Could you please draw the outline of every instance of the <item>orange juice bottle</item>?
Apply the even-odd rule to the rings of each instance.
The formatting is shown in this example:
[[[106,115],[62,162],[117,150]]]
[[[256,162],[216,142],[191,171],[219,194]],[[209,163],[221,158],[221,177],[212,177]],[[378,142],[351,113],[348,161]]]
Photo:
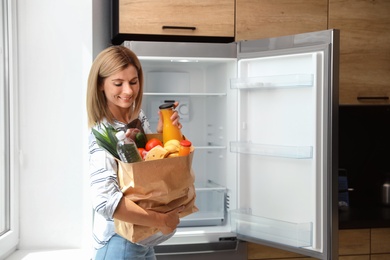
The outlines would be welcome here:
[[[185,156],[190,154],[191,150],[192,143],[188,140],[184,140],[180,141],[180,146],[178,154],[180,156]]]
[[[184,139],[183,138],[181,131],[177,126],[172,123],[171,116],[173,115],[174,111],[174,104],[172,103],[166,103],[159,106],[163,119],[163,143],[164,143],[170,140],[175,139],[180,141]]]

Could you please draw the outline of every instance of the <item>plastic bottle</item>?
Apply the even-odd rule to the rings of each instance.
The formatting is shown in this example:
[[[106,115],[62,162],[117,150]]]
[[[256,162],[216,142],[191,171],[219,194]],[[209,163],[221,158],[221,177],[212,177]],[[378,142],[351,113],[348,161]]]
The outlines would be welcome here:
[[[180,141],[183,140],[183,136],[180,129],[175,125],[173,125],[171,118],[174,112],[174,103],[165,103],[161,105],[160,104],[159,108],[162,114],[163,120],[163,141],[164,143],[170,140],[175,139]]]
[[[131,163],[138,162],[142,161],[141,155],[139,153],[136,145],[132,139],[128,138],[127,139],[124,131],[120,131],[116,134],[117,140],[118,138],[117,147],[117,151],[121,161],[125,162],[126,163]]]
[[[180,142],[180,146],[178,154],[180,156],[185,156],[189,154],[190,154],[191,150],[192,143],[188,140],[183,140],[181,141]]]

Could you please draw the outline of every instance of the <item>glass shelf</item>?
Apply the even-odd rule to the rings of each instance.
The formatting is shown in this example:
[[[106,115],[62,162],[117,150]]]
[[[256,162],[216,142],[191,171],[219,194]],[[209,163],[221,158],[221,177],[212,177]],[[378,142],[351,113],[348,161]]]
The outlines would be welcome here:
[[[295,247],[307,247],[312,245],[312,222],[304,223],[294,223],[252,215],[250,209],[241,209],[239,210],[234,210],[230,211],[231,219],[231,225],[232,231],[236,232],[237,234],[261,240],[265,240],[288,245]]]
[[[194,149],[209,150],[221,150],[226,149],[226,146],[195,146],[197,145],[193,146],[196,148]]]
[[[221,186],[210,180],[205,181],[207,182],[195,182],[195,187],[196,191],[221,191],[225,192],[226,191],[226,187]]]
[[[223,92],[219,93],[186,93],[168,92],[164,93],[156,92],[145,92],[144,95],[149,96],[226,96],[227,94]]]
[[[298,159],[311,159],[313,156],[313,146],[282,146],[278,145],[258,144],[247,142],[230,142],[230,151],[238,153],[251,154],[265,156],[280,157]]]
[[[278,75],[268,76],[252,77],[231,79],[231,88],[234,89],[257,89],[255,88],[262,89],[278,88],[307,87],[313,87],[314,83],[314,74],[293,74],[291,75]]]

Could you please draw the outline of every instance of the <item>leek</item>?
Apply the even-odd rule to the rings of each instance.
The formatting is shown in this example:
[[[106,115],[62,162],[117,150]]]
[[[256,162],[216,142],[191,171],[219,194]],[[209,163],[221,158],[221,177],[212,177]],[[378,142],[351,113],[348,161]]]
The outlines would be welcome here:
[[[115,135],[118,132],[110,125],[106,126],[102,123],[102,131],[100,132],[92,127],[92,131],[96,139],[97,143],[100,147],[104,149],[117,159],[120,159],[116,149],[117,143],[118,141]]]

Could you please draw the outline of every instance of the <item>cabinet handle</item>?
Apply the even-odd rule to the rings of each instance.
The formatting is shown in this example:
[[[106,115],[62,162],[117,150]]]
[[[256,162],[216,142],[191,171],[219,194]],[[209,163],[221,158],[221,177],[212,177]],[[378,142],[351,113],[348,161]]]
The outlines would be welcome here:
[[[175,29],[190,30],[196,30],[196,27],[190,26],[167,26],[166,25],[162,26],[162,28],[163,30],[168,29]]]
[[[387,96],[361,96],[357,97],[357,100],[389,100],[389,97]]]

